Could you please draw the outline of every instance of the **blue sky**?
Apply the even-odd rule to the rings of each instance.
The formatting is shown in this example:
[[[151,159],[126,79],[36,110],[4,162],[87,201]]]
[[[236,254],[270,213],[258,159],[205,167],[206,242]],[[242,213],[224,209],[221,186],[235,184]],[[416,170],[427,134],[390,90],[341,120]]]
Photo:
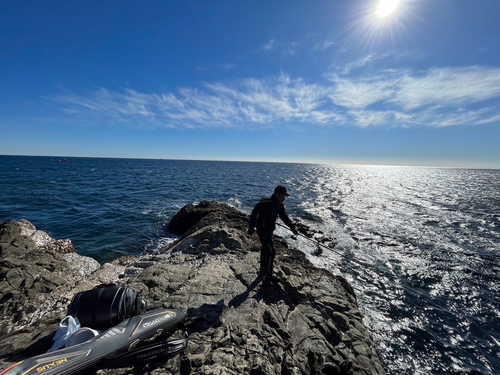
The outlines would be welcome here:
[[[0,154],[305,162],[417,165],[500,168],[500,0],[400,0],[393,11],[382,18],[377,12],[379,0],[281,1],[47,1],[0,0]]]

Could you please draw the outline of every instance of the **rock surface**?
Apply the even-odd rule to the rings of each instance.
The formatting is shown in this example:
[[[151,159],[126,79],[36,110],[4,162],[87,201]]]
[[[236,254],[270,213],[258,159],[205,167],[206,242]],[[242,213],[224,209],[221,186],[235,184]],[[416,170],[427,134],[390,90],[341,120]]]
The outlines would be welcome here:
[[[43,353],[52,345],[52,338],[74,294],[104,282],[116,282],[132,288],[148,302],[148,308],[177,308],[188,312],[189,345],[185,353],[168,361],[151,363],[144,369],[136,369],[134,373],[178,374],[385,374],[376,354],[372,338],[363,323],[352,288],[343,278],[312,266],[301,251],[288,248],[283,238],[275,237],[277,252],[273,279],[263,279],[258,276],[260,248],[257,238],[247,236],[248,216],[231,207],[215,202],[201,202],[198,206],[187,205],[171,221],[169,230],[182,236],[175,244],[164,250],[138,258],[123,258],[101,266],[91,258],[79,256],[74,250],[69,240],[56,241],[24,220],[0,223],[0,369],[25,357]],[[108,373],[133,374],[135,369],[126,368],[117,370],[98,370],[100,374]]]

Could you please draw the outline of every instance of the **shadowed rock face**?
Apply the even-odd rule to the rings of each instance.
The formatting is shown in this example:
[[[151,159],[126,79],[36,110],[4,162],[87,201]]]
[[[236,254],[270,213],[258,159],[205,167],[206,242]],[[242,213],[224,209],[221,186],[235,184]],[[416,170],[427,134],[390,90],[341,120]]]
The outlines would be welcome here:
[[[138,373],[174,374],[385,374],[376,356],[372,339],[362,322],[353,290],[344,279],[312,266],[298,249],[288,249],[284,239],[275,236],[277,254],[273,279],[263,279],[258,276],[260,249],[257,238],[246,235],[249,217],[231,207],[215,202],[201,202],[198,206],[187,205],[172,219],[169,229],[182,237],[170,248],[140,258],[124,259],[102,266],[65,248],[65,256],[47,245],[37,246],[31,235],[21,234],[19,227],[32,225],[25,221],[0,223],[1,268],[0,273],[1,322],[0,355],[3,359],[2,367],[15,360],[46,351],[51,344],[51,338],[73,295],[78,291],[88,289],[102,282],[117,282],[127,285],[148,301],[148,308],[177,308],[188,312],[189,346],[185,353],[170,360],[151,363],[145,369],[135,369]],[[133,373],[133,369],[99,370],[99,373]],[[24,254],[22,259],[14,260],[14,254]]]

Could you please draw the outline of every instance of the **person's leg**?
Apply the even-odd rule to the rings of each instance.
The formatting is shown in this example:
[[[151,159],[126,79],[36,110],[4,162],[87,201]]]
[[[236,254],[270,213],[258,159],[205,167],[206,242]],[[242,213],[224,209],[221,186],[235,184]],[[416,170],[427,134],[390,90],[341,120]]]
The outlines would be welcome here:
[[[259,232],[258,235],[262,246],[260,258],[260,275],[265,275],[269,274],[270,264],[273,248],[272,237],[268,236],[263,232]]]
[[[276,252],[273,241],[272,240],[272,236],[269,245],[270,249],[270,253],[268,265],[268,276],[272,276],[273,271],[274,261],[276,254]]]

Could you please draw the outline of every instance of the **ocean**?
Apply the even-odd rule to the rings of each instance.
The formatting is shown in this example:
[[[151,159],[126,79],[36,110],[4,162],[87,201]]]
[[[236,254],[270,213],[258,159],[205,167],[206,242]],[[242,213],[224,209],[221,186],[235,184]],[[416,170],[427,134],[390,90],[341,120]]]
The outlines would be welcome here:
[[[499,374],[500,367],[500,170],[485,170],[408,167],[157,160],[0,156],[0,220],[25,219],[57,239],[70,238],[79,254],[93,257],[103,263],[124,255],[139,255],[163,248],[176,238],[167,229],[171,217],[186,204],[215,199],[249,214],[261,197],[270,195],[277,184],[284,184],[292,195],[285,202],[289,215],[336,238],[338,243],[334,249],[318,253],[316,244],[301,237],[292,240],[290,232],[279,226],[277,232],[293,246],[303,250],[311,262],[347,279],[354,288],[365,323],[373,333],[382,363],[389,374]]]

